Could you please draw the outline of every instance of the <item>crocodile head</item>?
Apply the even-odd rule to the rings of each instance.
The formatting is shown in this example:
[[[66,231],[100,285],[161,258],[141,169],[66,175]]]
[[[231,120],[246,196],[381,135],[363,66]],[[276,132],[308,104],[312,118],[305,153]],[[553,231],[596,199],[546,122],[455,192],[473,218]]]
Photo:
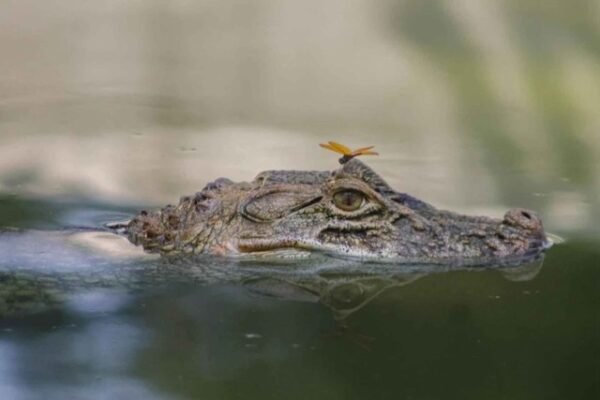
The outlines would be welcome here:
[[[351,256],[381,260],[386,259],[401,263],[458,265],[526,262],[537,257],[549,246],[541,221],[532,211],[511,208],[501,219],[463,215],[438,209],[409,195],[395,191],[376,173],[358,159],[352,159],[333,172],[309,171],[264,171],[251,182],[234,183],[224,178],[218,179],[193,196],[182,198],[177,206],[168,206],[156,212],[142,212],[129,223],[127,230],[129,239],[149,251],[165,254],[212,254],[216,255],[265,254],[299,254],[316,251],[334,255]]]

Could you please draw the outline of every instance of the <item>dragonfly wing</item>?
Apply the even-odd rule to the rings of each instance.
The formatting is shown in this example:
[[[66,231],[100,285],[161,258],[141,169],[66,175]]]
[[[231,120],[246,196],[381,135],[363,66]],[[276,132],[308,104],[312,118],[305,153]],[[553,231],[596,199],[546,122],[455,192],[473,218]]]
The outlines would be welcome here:
[[[348,147],[344,145],[337,143],[338,142],[329,141],[328,144],[332,147],[338,150],[336,151],[338,152],[345,155],[350,155],[352,152],[352,150]]]
[[[379,153],[374,151],[363,151],[357,154],[355,155],[379,155]]]
[[[369,147],[365,147],[359,148],[353,151],[352,152],[353,155],[358,155],[365,154],[370,150],[374,148],[374,146],[367,146]]]
[[[338,149],[328,144],[319,144],[319,146],[337,153],[344,154],[343,152],[342,152]]]

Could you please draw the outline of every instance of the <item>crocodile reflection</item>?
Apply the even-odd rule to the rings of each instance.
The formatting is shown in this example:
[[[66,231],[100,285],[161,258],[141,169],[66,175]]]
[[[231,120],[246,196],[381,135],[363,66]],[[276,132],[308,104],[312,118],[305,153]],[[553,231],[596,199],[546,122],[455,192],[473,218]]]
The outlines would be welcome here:
[[[442,269],[438,266],[414,266],[360,262],[325,258],[308,259],[299,264],[296,259],[288,265],[280,260],[276,263],[249,261],[233,263],[229,260],[226,269],[221,258],[210,259],[203,263],[193,263],[186,259],[172,260],[158,259],[106,265],[99,264],[90,268],[60,270],[25,268],[0,269],[0,316],[7,316],[32,313],[50,308],[62,308],[74,294],[92,292],[96,290],[115,290],[120,294],[134,291],[151,290],[171,285],[187,285],[197,287],[216,285],[231,285],[245,288],[252,294],[291,301],[318,302],[330,309],[336,319],[341,320],[355,313],[387,290],[410,284],[421,278],[433,274],[451,273],[457,271],[497,271],[508,279],[516,281],[533,279],[541,269],[543,257],[532,263],[514,266],[478,267],[449,267]]]
[[[543,258],[530,263],[513,266],[466,268],[452,268],[442,271],[436,266],[421,266],[405,267],[379,265],[365,272],[365,265],[344,266],[331,267],[326,271],[316,274],[272,274],[259,274],[242,279],[240,283],[244,285],[247,289],[257,294],[289,300],[318,302],[329,308],[333,312],[336,319],[341,320],[357,312],[379,296],[390,289],[405,286],[429,275],[462,271],[481,272],[485,270],[496,271],[509,280],[519,282],[532,280],[537,276],[543,266]]]

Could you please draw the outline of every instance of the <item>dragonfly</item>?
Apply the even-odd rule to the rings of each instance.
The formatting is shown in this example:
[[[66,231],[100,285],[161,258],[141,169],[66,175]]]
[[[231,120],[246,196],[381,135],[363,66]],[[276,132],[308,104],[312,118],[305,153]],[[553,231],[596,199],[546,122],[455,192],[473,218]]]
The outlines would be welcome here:
[[[360,148],[353,150],[346,146],[336,142],[332,141],[328,141],[328,143],[323,144],[322,142],[319,146],[337,153],[342,154],[342,156],[339,160],[340,164],[344,164],[353,158],[358,156],[365,155],[378,155],[378,153],[372,150],[375,146],[369,146]]]

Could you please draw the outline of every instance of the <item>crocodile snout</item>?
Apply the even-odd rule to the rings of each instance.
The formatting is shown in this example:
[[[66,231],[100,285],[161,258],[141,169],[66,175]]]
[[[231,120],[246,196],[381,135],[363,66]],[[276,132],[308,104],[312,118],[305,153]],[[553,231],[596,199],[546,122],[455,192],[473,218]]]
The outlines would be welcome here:
[[[541,250],[551,247],[552,243],[546,236],[541,219],[533,211],[520,208],[516,208],[508,210],[503,218],[502,225],[512,229],[503,233],[512,240],[516,246],[525,249],[525,254],[532,253],[537,253]],[[516,228],[517,232],[514,231]]]
[[[503,222],[508,225],[516,227],[522,229],[530,231],[535,234],[536,233],[543,235],[544,231],[542,222],[540,218],[532,211],[526,209],[516,208],[508,211],[504,216]]]

